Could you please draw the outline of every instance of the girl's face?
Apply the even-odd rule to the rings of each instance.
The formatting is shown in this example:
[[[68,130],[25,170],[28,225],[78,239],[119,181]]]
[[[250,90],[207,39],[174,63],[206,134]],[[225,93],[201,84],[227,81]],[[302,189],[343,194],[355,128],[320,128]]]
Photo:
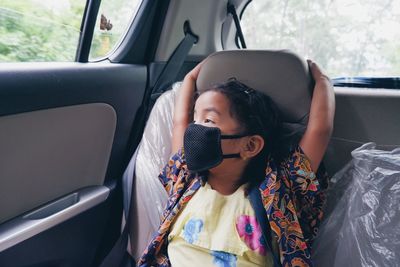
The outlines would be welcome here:
[[[233,118],[230,112],[230,104],[226,96],[221,93],[213,91],[208,91],[201,94],[195,103],[194,114],[194,122],[203,126],[210,127],[218,127],[221,131],[221,135],[229,135],[240,134],[243,132],[242,128],[243,128],[235,118]],[[240,153],[246,138],[230,139],[225,139],[221,141],[221,147],[224,154],[229,154]],[[228,160],[224,160],[222,164]]]
[[[208,127],[217,127],[221,130],[221,134],[239,134],[242,127],[238,122],[230,113],[230,105],[229,101],[226,96],[221,93],[213,91],[207,91],[199,96],[195,104],[194,111],[194,120],[195,124],[199,124]]]
[[[244,125],[240,125],[237,119],[233,117],[230,111],[231,105],[228,98],[222,93],[214,91],[207,91],[199,96],[195,104],[194,111],[194,123],[207,127],[216,127],[220,129],[222,135],[239,135],[244,133]],[[211,174],[222,177],[233,179],[237,182],[249,161],[259,153],[264,148],[264,139],[259,135],[250,135],[235,139],[221,139],[221,147],[223,155],[230,154],[240,154],[240,158],[226,158],[217,166],[209,170]]]

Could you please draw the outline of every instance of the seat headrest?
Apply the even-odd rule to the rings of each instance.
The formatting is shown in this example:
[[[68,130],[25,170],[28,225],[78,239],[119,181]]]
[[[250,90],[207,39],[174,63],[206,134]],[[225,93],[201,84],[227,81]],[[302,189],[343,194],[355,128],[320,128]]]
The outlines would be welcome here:
[[[231,51],[223,51],[214,53],[207,58],[199,73],[196,86],[200,92],[216,84],[224,82],[233,77],[254,89],[263,92],[272,98],[277,105],[281,113],[282,122],[293,123],[304,121],[304,119],[309,113],[312,95],[313,83],[309,69],[306,61],[295,54],[287,50],[274,51],[270,50],[233,50]]]

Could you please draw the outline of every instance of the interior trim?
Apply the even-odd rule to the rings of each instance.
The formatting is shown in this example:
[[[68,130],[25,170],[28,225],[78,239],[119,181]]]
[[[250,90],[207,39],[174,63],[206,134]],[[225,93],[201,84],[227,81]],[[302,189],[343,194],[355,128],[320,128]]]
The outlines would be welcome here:
[[[0,116],[0,178],[0,222],[5,221],[28,211],[75,190],[94,185],[103,185],[111,150],[114,139],[117,117],[114,108],[104,103],[92,103],[90,104],[76,105],[35,111],[5,116]]]
[[[400,125],[396,122],[400,121],[399,107],[400,103],[400,91],[388,89],[350,88],[335,87],[336,104],[336,108],[334,128],[331,140],[326,152],[324,160],[328,173],[332,175],[341,169],[352,159],[351,152],[363,144],[370,142],[374,142],[377,149],[388,150],[392,150],[400,145],[399,133]]]
[[[0,225],[0,252],[12,247],[23,241],[49,229],[89,209],[98,205],[106,200],[110,193],[110,189],[105,186],[92,186],[77,191],[44,206],[28,214],[20,216],[12,220]],[[53,209],[54,204],[70,197],[77,198],[77,202],[53,214],[39,218],[35,215],[45,213],[46,209]]]

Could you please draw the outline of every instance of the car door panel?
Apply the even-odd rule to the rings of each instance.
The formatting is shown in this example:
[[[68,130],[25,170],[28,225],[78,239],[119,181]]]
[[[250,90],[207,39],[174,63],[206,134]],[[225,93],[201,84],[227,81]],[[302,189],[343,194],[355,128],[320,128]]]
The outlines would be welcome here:
[[[94,103],[90,104],[62,107],[0,117],[0,159],[0,175],[1,179],[0,196],[0,222],[4,221],[30,210],[48,201],[83,187],[103,184],[108,161],[113,141],[116,123],[116,117],[115,110],[108,104]],[[16,201],[22,196],[30,201]]]
[[[100,204],[81,213],[67,220],[29,238],[0,253],[0,266],[15,267],[70,267],[99,266],[93,262],[104,234],[103,233],[107,228],[107,215],[108,217],[111,201],[105,201]]]
[[[66,221],[87,210],[94,207],[103,202],[109,197],[110,190],[107,186],[91,186],[76,191],[39,208],[7,222],[0,226],[0,251],[6,250],[29,238],[45,231],[61,223]]]
[[[0,116],[51,108],[91,103],[106,103],[114,107],[117,117],[116,132],[106,179],[122,174],[122,169],[124,154],[136,112],[141,103],[146,86],[147,76],[146,66],[141,65],[94,63],[90,64],[78,63],[23,63],[19,64],[0,64]]]
[[[0,266],[95,266],[109,250],[119,233],[121,217],[121,188],[119,182],[126,164],[132,133],[138,130],[134,123],[135,117],[142,103],[147,84],[147,69],[145,65],[106,63],[20,63],[16,64],[0,64],[0,246]]]

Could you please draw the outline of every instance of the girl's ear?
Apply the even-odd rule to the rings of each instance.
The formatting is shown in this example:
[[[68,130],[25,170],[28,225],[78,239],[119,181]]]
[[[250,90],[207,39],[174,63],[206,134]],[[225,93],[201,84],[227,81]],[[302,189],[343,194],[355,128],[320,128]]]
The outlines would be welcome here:
[[[265,145],[264,140],[260,135],[252,135],[254,136],[250,136],[247,138],[247,142],[244,144],[244,148],[240,154],[241,154],[241,158],[245,160],[248,159],[252,158],[258,155]]]

